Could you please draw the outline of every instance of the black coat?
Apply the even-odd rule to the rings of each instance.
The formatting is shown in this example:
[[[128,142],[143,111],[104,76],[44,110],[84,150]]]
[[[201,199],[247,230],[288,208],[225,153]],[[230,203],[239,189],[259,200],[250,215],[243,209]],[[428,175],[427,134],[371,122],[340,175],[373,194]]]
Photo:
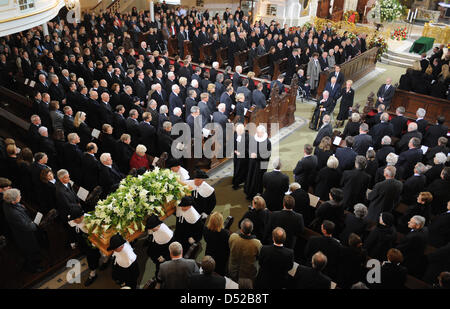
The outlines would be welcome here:
[[[271,211],[281,210],[283,207],[283,200],[285,193],[289,188],[289,176],[286,175],[278,171],[272,171],[270,172],[266,172],[263,177],[263,183],[264,191],[262,196],[266,202],[266,207]]]
[[[340,171],[350,170],[354,168],[355,164],[354,165],[357,154],[352,148],[346,147],[342,147],[344,148],[340,148],[336,149],[336,151],[335,155],[339,162],[339,167],[338,167]]]
[[[390,145],[383,145],[376,153],[376,157],[379,166],[385,166],[386,164],[386,156],[390,153],[395,153],[395,148]]]
[[[144,145],[147,149],[147,153],[154,155],[156,155],[157,151],[156,146],[156,140],[157,138],[156,133],[156,129],[149,123],[147,123],[143,121],[143,122],[139,123],[138,130],[139,128],[139,134],[140,136],[139,143]]]
[[[441,137],[446,137],[448,131],[448,127],[444,125],[440,125],[436,124],[437,125],[430,126],[426,131],[422,144],[428,147],[434,147],[438,145],[438,139]]]
[[[352,148],[355,152],[359,155],[365,156],[368,149],[373,146],[373,142],[371,136],[367,134],[360,134],[354,137],[354,142]]]
[[[64,185],[59,181],[57,179],[56,184],[56,201],[57,203],[59,216],[65,223],[72,207],[80,207],[80,200],[76,194],[73,190],[71,185],[68,183],[68,187]]]
[[[299,265],[293,280],[294,280],[294,284],[293,288],[298,289],[331,289],[331,279],[327,276],[321,272],[306,266]]]
[[[387,135],[388,136],[393,136],[394,130],[393,131],[393,126],[391,123],[387,122],[381,122],[373,126],[369,132],[373,139],[374,148],[376,149],[380,148],[382,138]]]
[[[330,168],[325,165],[318,173],[315,180],[316,185],[315,186],[314,194],[319,197],[323,201],[328,200],[330,191],[332,187],[339,188],[340,184],[341,174],[339,170]]]
[[[323,127],[319,130],[313,143],[313,146],[316,147],[320,144],[321,140],[326,136],[331,137],[333,133],[332,128],[333,127],[329,124]]]
[[[406,179],[413,175],[414,167],[416,164],[422,160],[423,154],[422,150],[419,148],[412,148],[400,154],[396,165],[397,171],[402,179]]]
[[[355,92],[352,88],[347,92],[346,88],[343,88],[340,93],[340,97],[342,97],[340,104],[339,113],[337,117],[337,120],[347,120],[351,114],[350,109],[353,105]],[[339,73],[339,77],[343,76]],[[337,84],[341,84],[338,81]]]
[[[287,287],[288,271],[293,268],[294,256],[294,251],[283,246],[267,245],[261,248],[259,253],[258,260],[260,268],[256,279],[255,286],[257,289],[264,288],[279,289]]]
[[[395,209],[400,199],[400,195],[402,191],[403,185],[399,180],[393,179],[386,179],[385,181],[379,182],[374,186],[372,191],[368,195],[368,200],[370,203],[368,210],[368,214],[367,219],[373,222],[378,222],[379,216],[382,212],[390,212]]]
[[[256,237],[258,239],[263,242],[270,226],[270,213],[267,209],[261,210],[255,210],[254,208],[250,208],[244,215],[239,222],[238,227],[244,219],[248,219],[252,221],[253,225],[253,233]]]
[[[84,153],[81,162],[82,176],[82,180],[81,185],[90,192],[99,184],[99,175],[101,164],[94,156],[88,153]]]
[[[397,238],[397,233],[395,228],[386,226],[385,225],[377,224],[376,228],[371,231],[364,243],[363,248],[367,250],[368,254],[371,258],[377,259],[381,261],[386,259],[386,254],[389,249],[393,247]]]
[[[266,238],[269,244],[272,237],[272,231],[277,227],[281,227],[285,230],[286,234],[286,238],[285,245],[288,248],[295,248],[297,237],[301,237],[300,236],[304,229],[304,223],[302,215],[292,210],[286,210],[282,210],[273,212],[270,217],[270,227],[267,231],[267,236]]]
[[[64,160],[66,163],[67,168],[73,181],[78,184],[81,182],[81,172],[80,168],[81,164],[82,152],[79,148],[78,145],[74,145],[67,142],[68,143],[65,143],[63,147],[64,155],[63,153]]]
[[[308,265],[311,265],[311,260],[313,255],[319,251],[321,251],[327,258],[327,264],[323,272],[334,280],[336,280],[338,271],[339,258],[341,247],[341,245],[339,241],[332,237],[320,236],[312,236],[308,241],[305,248],[305,255]]]
[[[126,174],[128,174],[130,167],[129,163],[134,152],[133,148],[129,145],[122,142],[123,141],[118,141],[116,145],[116,157],[115,161],[121,173]]]
[[[450,242],[450,212],[448,211],[437,216],[433,219],[428,227],[429,231],[429,242],[431,246],[437,247],[441,247]]]
[[[293,171],[294,177],[296,182],[298,182],[303,190],[308,191],[309,187],[314,185],[315,178],[318,161],[316,155],[305,157],[299,161]]]
[[[408,205],[409,205],[413,204],[416,200],[420,192],[422,192],[426,185],[426,180],[427,180],[426,176],[422,175],[414,175],[405,180],[403,187],[402,194],[401,198],[404,203]]]
[[[354,284],[360,281],[364,281],[364,276],[367,257],[367,254],[365,250],[359,248],[345,247],[341,247],[339,258],[338,274],[337,281],[337,285],[341,288],[350,288]]]
[[[424,254],[427,243],[428,237],[428,230],[425,226],[423,229],[417,230],[412,231],[406,235],[406,237],[399,243],[397,247],[402,253],[404,257],[404,264],[410,274],[420,277],[422,276],[425,270],[425,258]]]
[[[354,205],[358,203],[365,203],[366,199],[366,192],[369,185],[371,179],[369,175],[362,170],[355,169],[348,171],[344,171],[341,181],[341,186],[344,192],[343,204],[344,208],[349,209],[353,209]]]
[[[109,166],[102,165],[100,170],[99,177],[99,184],[102,188],[102,198],[106,197],[109,194],[114,191],[114,186],[118,184],[124,177],[124,175],[119,171],[117,167],[113,164],[112,168],[107,167]]]
[[[432,208],[432,214],[436,215],[441,213],[445,211],[447,206],[447,203],[450,199],[450,190],[448,189],[450,186],[450,180],[438,179],[434,181],[428,186],[424,189],[429,192],[433,195]]]
[[[403,135],[402,135],[401,139],[397,142],[396,147],[397,153],[400,153],[405,151],[408,150],[408,145],[411,138],[416,137],[420,139],[423,137],[421,133],[416,130],[414,131],[408,132]]]
[[[400,138],[401,137],[403,132],[407,130],[407,123],[408,121],[406,117],[402,116],[396,116],[390,121],[393,126],[394,131],[392,135],[398,138]]]
[[[230,234],[228,230],[223,229],[219,232],[209,230],[205,227],[203,231],[203,236],[205,240],[206,246],[205,255],[209,255],[213,257],[216,263],[215,272],[223,276],[227,273],[227,265],[230,252],[228,241],[230,236]]]
[[[405,284],[407,277],[407,270],[404,266],[387,262],[385,262],[381,268],[381,282],[377,287],[381,289],[405,289]]]
[[[344,224],[344,228],[340,235],[339,239],[343,245],[348,245],[348,239],[351,233],[354,233],[358,235],[363,239],[364,239],[365,234],[368,223],[365,219],[356,217],[353,213],[347,213],[346,215],[345,213]]]

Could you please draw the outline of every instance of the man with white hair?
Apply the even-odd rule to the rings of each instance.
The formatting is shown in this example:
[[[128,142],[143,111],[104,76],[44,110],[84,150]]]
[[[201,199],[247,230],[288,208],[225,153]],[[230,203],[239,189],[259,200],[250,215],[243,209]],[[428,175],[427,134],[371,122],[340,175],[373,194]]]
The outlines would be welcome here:
[[[100,161],[102,165],[100,169],[99,178],[99,184],[102,188],[102,194],[101,198],[106,198],[106,196],[115,190],[117,186],[124,177],[124,176],[119,170],[113,162],[110,153],[103,153],[100,157]]]
[[[196,96],[197,98],[197,93],[194,89],[190,89],[188,90],[187,91],[187,95],[188,95],[185,101],[185,109],[186,113],[185,114],[185,118],[186,118],[190,115],[192,107],[197,105]]]
[[[334,99],[329,96],[329,92],[327,91],[323,91],[322,95],[317,104],[313,114],[313,117],[310,123],[310,129],[316,130],[320,129],[319,128],[322,124],[322,119],[325,114],[330,114],[331,111],[334,106],[333,100]]]
[[[427,243],[428,237],[428,230],[425,226],[426,221],[424,217],[417,215],[412,217],[408,223],[408,227],[410,231],[397,246],[397,249],[401,251],[404,257],[403,265],[408,269],[408,273],[419,278],[422,277],[425,270],[423,261],[424,259],[424,254]]]
[[[101,95],[101,100],[99,112],[100,120],[102,124],[102,125],[106,123],[112,125],[113,123],[113,113],[111,105],[109,104],[110,98],[110,97],[109,93],[105,92],[104,91]]]
[[[240,75],[242,72],[242,66],[238,65],[235,69],[235,73],[233,74],[232,81],[232,85],[235,92],[238,88],[239,88],[241,84]]]
[[[388,110],[392,99],[394,95],[395,91],[395,88],[391,85],[392,81],[392,78],[388,77],[385,84],[381,85],[377,93],[377,101],[375,107],[379,107],[377,106],[384,103],[386,110]]]
[[[46,127],[42,126],[38,130],[40,135],[39,144],[39,151],[44,153],[47,154],[49,160],[48,161],[48,165],[52,167],[54,170],[56,167],[57,153],[56,148],[54,142],[48,135],[48,130]]]
[[[331,123],[331,119],[330,115],[327,114],[323,116],[322,121],[323,121],[322,125],[319,130],[313,143],[313,146],[316,147],[320,144],[323,138],[327,136],[330,137],[332,136],[333,131],[330,121]]]
[[[173,115],[173,109],[176,107],[178,107],[182,109],[184,106],[183,102],[180,96],[179,97],[180,90],[179,86],[175,84],[173,85],[172,86],[172,91],[169,97],[169,116]]]
[[[216,61],[212,63],[212,67],[210,71],[209,70],[210,74],[210,81],[214,83],[216,82],[216,77],[218,73],[219,65],[220,64]]]
[[[283,199],[285,195],[289,188],[289,176],[281,172],[282,164],[280,158],[275,158],[272,162],[273,171],[267,172],[263,175],[263,185],[264,191],[262,195],[266,203],[266,207],[271,211],[281,210],[283,205]]]
[[[77,195],[72,188],[70,175],[68,171],[64,169],[59,169],[56,175],[58,180],[55,185],[56,187],[56,205],[58,205],[58,211],[59,215],[62,220],[66,220],[72,208],[81,208],[81,201]]]
[[[80,143],[80,139],[77,133],[70,133],[67,137],[67,142],[63,146],[63,158],[67,168],[71,174],[73,179],[75,183],[80,184],[81,182],[81,168],[80,170],[82,156],[82,152],[79,148],[78,144]]]
[[[376,153],[376,157],[379,166],[383,166],[386,165],[386,157],[390,152],[395,153],[395,148],[391,145],[392,141],[390,137],[388,136],[384,136],[381,141],[381,147]]]
[[[165,87],[166,92],[171,92],[173,87],[176,83],[176,77],[174,72],[168,72],[167,74],[167,78],[166,82]]]
[[[59,79],[57,75],[53,75],[51,84],[49,87],[49,93],[52,99],[53,100],[58,101],[61,105],[66,103],[66,94],[63,86],[59,83]]]
[[[419,194],[421,192],[424,190],[427,183],[427,179],[424,174],[427,170],[426,166],[420,162],[414,166],[414,175],[405,180],[403,187],[401,199],[406,205],[412,205],[416,201]]]
[[[401,138],[403,132],[407,129],[407,125],[408,121],[406,117],[404,117],[405,109],[403,106],[401,106],[396,108],[396,117],[394,117],[391,121],[392,124],[394,128],[394,136],[398,138]]]
[[[426,110],[422,108],[419,108],[416,113],[417,118],[416,121],[418,129],[419,132],[424,136],[426,132],[425,132],[428,125],[428,121],[424,119],[424,118],[426,114]]]
[[[154,91],[151,96],[151,98],[155,100],[157,102],[158,108],[166,103],[167,99],[167,94],[165,90],[163,89],[162,88],[161,84],[157,83],[156,82],[153,86],[152,84],[152,90],[154,90]]]
[[[407,150],[408,148],[408,144],[411,138],[416,137],[422,139],[423,134],[418,131],[418,125],[416,122],[412,122],[408,124],[408,132],[404,134],[398,142],[396,146],[398,152],[402,152]]]
[[[2,210],[4,213],[5,219],[12,233],[15,244],[23,255],[25,256],[25,269],[30,272],[34,273],[41,272],[44,270],[40,265],[42,258],[40,252],[40,246],[36,237],[36,233],[38,229],[38,225],[30,218],[25,207],[20,203],[21,197],[20,191],[17,189],[8,189],[3,194],[3,199]]]
[[[393,126],[389,121],[389,115],[387,112],[383,112],[380,117],[380,123],[379,123],[375,125],[370,129],[369,133],[372,137],[375,150],[379,149],[381,145],[381,139],[385,136],[392,136],[393,134]]]
[[[199,98],[201,93],[201,90],[199,88],[199,84],[198,80],[194,79],[192,79],[190,85],[187,90],[187,91],[192,90],[194,90],[195,91],[197,95],[196,97]]]
[[[431,184],[434,180],[439,179],[442,171],[445,166],[446,160],[447,162],[447,155],[442,152],[438,152],[440,153],[436,153],[433,162],[434,163],[432,167],[425,172],[424,174],[426,177],[427,185]]]
[[[178,107],[175,107],[173,111],[173,115],[170,116],[170,121],[174,126],[177,123],[184,123],[183,119],[182,118],[182,109]]]
[[[368,220],[373,222],[377,222],[381,213],[384,212],[389,212],[393,211],[399,202],[401,193],[403,188],[403,183],[395,179],[396,169],[394,166],[387,166],[384,170],[384,174],[385,180],[381,182],[376,183],[372,190],[368,195],[369,206],[368,210],[369,210],[367,218]]]

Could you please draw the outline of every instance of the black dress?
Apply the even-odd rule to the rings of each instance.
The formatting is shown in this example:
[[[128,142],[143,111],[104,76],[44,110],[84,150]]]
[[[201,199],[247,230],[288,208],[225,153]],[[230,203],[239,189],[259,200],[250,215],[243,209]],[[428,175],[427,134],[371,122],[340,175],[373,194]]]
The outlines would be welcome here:
[[[76,127],[76,132],[79,136],[80,138],[80,142],[79,146],[82,151],[84,152],[86,149],[87,144],[92,141],[93,137],[91,135],[91,131],[89,127],[83,122],[82,121],[77,129]]]
[[[271,149],[271,141],[267,138],[258,142],[255,139],[255,137],[250,137],[249,152],[250,156],[253,151],[256,151],[256,158],[249,158],[249,166],[248,173],[245,184],[244,189],[245,194],[246,192],[247,199],[251,199],[258,193],[263,193],[263,184],[262,179],[264,174],[267,170],[267,165],[270,159]]]
[[[245,182],[248,174],[249,158],[248,150],[249,148],[249,137],[248,132],[245,132],[239,142],[237,142],[237,135],[238,134],[234,133],[234,150],[240,152],[240,156],[234,153],[233,160],[233,165],[234,169],[233,174],[233,178],[232,182],[234,187],[237,188],[241,183]],[[239,149],[245,149],[244,153]]]
[[[216,263],[215,272],[222,276],[225,276],[227,272],[226,268],[230,252],[228,241],[230,235],[228,230],[223,229],[219,232],[209,230],[205,226],[203,233],[204,238],[206,243],[205,255],[209,255],[214,258]]]
[[[351,87],[349,91],[346,90],[348,89],[344,88],[341,92],[341,96],[342,98],[340,104],[339,115],[338,113],[337,120],[343,121],[341,120],[346,120],[349,118],[350,114],[349,108],[353,106],[355,92]]]

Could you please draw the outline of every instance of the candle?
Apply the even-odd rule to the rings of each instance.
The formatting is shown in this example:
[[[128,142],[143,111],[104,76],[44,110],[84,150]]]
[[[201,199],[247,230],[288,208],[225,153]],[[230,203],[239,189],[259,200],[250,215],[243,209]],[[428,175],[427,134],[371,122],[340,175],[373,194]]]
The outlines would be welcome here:
[[[416,19],[418,11],[418,8],[416,8],[414,16],[414,21]]]
[[[408,11],[407,21],[409,21],[410,20],[411,10],[410,8]]]

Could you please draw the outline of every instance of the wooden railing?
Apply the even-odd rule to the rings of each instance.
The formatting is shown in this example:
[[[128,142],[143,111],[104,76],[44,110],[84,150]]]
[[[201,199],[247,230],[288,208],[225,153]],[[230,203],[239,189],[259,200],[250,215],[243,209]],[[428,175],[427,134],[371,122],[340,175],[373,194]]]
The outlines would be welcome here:
[[[397,107],[402,106],[405,108],[405,116],[410,117],[414,119],[416,118],[416,112],[418,108],[424,108],[426,111],[425,119],[431,123],[435,123],[438,116],[444,116],[446,120],[446,125],[450,127],[450,100],[443,99],[421,94],[414,92],[397,89],[396,88],[394,96],[391,102],[390,108],[390,112],[394,113]]]

